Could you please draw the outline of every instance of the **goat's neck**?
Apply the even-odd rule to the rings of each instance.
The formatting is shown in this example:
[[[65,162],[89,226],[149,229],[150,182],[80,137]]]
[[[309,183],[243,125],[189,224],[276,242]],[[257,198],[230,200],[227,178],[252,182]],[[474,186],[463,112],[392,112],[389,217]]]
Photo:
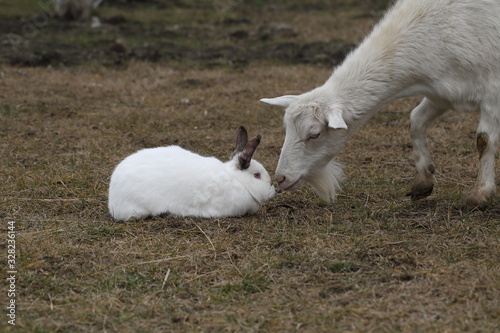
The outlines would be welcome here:
[[[385,49],[370,48],[370,45],[365,44],[348,57],[344,63],[337,69],[322,88],[327,89],[333,98],[332,103],[334,108],[340,108],[344,115],[354,128],[359,127],[382,108],[391,102],[401,97],[412,95],[419,93],[419,86],[416,80],[415,67],[408,60],[403,58],[400,53]]]

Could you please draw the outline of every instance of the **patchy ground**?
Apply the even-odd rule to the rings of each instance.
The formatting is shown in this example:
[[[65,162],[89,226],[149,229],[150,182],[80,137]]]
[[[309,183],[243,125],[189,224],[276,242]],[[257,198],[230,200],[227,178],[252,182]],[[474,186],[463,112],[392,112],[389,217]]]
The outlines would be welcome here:
[[[0,57],[0,150],[2,157],[0,211],[3,234],[7,235],[7,221],[15,221],[17,248],[17,326],[26,332],[189,332],[210,331],[289,332],[492,332],[500,330],[500,202],[497,197],[488,210],[466,212],[456,208],[462,193],[472,186],[476,172],[475,129],[478,115],[449,113],[430,132],[430,146],[435,157],[437,185],[432,197],[415,203],[404,197],[411,185],[413,157],[407,132],[409,112],[419,99],[405,99],[388,106],[354,136],[341,156],[347,178],[337,204],[325,204],[308,188],[278,195],[254,216],[211,220],[167,217],[119,224],[106,217],[107,186],[112,170],[121,159],[140,148],[176,144],[199,153],[227,160],[232,152],[236,127],[245,124],[251,136],[260,133],[263,139],[255,155],[273,174],[284,136],[281,111],[259,103],[258,98],[305,91],[324,82],[349,45],[357,43],[381,14],[379,2],[315,2],[266,5],[256,2],[231,7],[222,14],[207,3],[196,7],[188,2],[133,4],[115,1],[97,11],[105,25],[97,31],[82,23],[50,22],[16,54],[5,41],[6,32],[22,31],[22,18],[37,12],[36,4],[25,0],[22,9],[0,3],[3,42]],[[296,49],[323,44],[308,58],[289,51],[285,57],[263,51],[289,43]],[[138,58],[139,50],[156,50],[157,58]],[[54,50],[58,55],[40,63],[39,55]],[[211,47],[232,50],[207,58]],[[5,317],[0,322],[0,331],[14,331]],[[167,41],[175,45],[176,58],[168,52]],[[7,245],[5,236],[0,246],[6,254]],[[2,306],[8,303],[4,293]]]
[[[258,60],[268,60],[290,63],[321,63],[331,65],[338,64],[353,47],[353,42],[344,40],[352,31],[346,35],[335,32],[351,22],[363,23],[377,17],[387,1],[381,1],[360,5],[352,1],[328,4],[322,1],[303,4],[296,2],[266,4],[258,2],[246,4],[239,0],[207,2],[186,1],[174,6],[169,2],[156,2],[109,1],[109,7],[102,7],[98,12],[103,26],[93,29],[88,22],[74,22],[55,20],[50,6],[42,1],[21,0],[33,7],[33,15],[7,14],[14,10],[6,5],[0,17],[0,29],[4,34],[3,42],[0,46],[0,61],[16,65],[30,66],[100,64],[107,66],[122,65],[131,60],[152,61],[192,61],[198,66],[224,66],[241,67]],[[331,13],[340,9],[350,11],[349,17],[338,16],[333,20]],[[312,12],[317,21],[309,21]],[[319,29],[324,33],[316,33]]]

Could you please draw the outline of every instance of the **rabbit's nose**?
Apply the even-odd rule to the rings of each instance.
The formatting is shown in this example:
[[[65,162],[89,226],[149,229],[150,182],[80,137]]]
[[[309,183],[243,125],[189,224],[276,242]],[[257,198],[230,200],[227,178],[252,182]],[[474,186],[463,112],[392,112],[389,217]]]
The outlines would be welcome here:
[[[286,179],[287,178],[283,175],[277,175],[276,174],[275,179],[278,183],[279,184],[283,183]]]

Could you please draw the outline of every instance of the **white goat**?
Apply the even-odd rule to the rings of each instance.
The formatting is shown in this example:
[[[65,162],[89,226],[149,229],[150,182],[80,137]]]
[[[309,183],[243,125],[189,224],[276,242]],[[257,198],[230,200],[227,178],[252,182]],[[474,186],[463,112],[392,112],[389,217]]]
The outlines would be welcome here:
[[[93,9],[98,7],[103,0],[52,0],[56,14],[61,18],[73,19],[77,20],[82,19],[89,19],[91,15]]]
[[[341,66],[336,68],[325,84],[309,92],[295,96],[284,96],[260,101],[286,108],[284,119],[286,135],[276,172],[276,178],[282,190],[293,190],[308,182],[314,187],[320,196],[326,200],[334,200],[342,172],[333,159],[342,149],[347,139],[380,109],[398,98],[417,95],[421,95],[425,98],[411,113],[411,138],[416,156],[416,173],[410,195],[413,200],[423,198],[432,193],[434,169],[426,143],[426,130],[435,119],[449,109],[469,111],[480,110],[480,120],[477,132],[477,147],[479,151],[479,166],[477,182],[465,199],[466,205],[479,206],[487,205],[495,192],[494,170],[496,150],[500,135],[500,0],[400,0],[390,10],[367,38],[349,55]]]

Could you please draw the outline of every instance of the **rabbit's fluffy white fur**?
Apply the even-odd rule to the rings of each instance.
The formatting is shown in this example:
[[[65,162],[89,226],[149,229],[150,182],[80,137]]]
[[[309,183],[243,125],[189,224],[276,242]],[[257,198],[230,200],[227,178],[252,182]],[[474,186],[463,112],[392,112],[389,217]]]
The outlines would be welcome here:
[[[168,213],[179,216],[188,216],[210,218],[237,216],[255,213],[259,208],[260,204],[272,198],[276,192],[269,175],[263,166],[255,160],[251,160],[250,166],[246,169],[240,171],[237,154],[230,160],[224,163],[213,157],[204,157],[176,146],[168,146],[141,150],[129,156],[118,165],[112,174],[109,191],[109,211],[114,219],[124,221],[134,218],[141,218]]]

